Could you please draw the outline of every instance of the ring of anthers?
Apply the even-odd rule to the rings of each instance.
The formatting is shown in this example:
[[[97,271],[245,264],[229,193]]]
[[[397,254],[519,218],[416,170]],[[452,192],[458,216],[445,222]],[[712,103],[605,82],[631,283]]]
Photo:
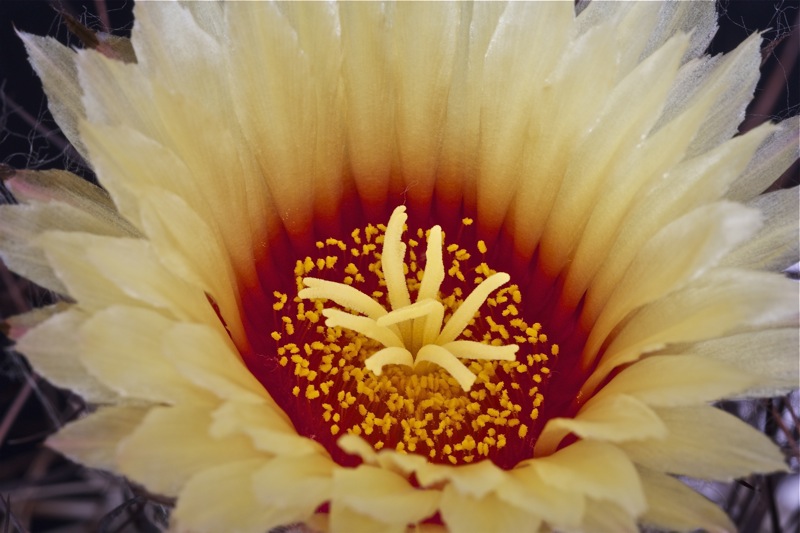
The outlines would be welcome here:
[[[404,271],[406,246],[401,240],[407,218],[405,207],[401,206],[394,210],[386,227],[381,258],[391,312],[365,293],[350,285],[311,277],[302,278],[305,287],[297,295],[302,299],[326,299],[360,314],[355,314],[332,308],[322,310],[326,326],[346,328],[378,342],[384,347],[367,358],[364,363],[367,369],[379,377],[386,365],[405,365],[420,374],[428,373],[430,364],[442,367],[454,378],[465,392],[470,390],[477,377],[458,359],[514,361],[519,347],[516,343],[497,346],[469,340],[456,340],[492,293],[511,280],[507,273],[495,273],[483,280],[467,297],[443,325],[445,307],[438,299],[439,289],[445,277],[445,271],[442,255],[442,231],[440,226],[435,226],[427,233],[426,266],[416,300],[412,303]]]

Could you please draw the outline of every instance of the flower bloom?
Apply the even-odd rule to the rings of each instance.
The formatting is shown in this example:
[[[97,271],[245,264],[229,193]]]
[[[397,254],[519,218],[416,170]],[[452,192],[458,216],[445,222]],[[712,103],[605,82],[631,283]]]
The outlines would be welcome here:
[[[80,394],[97,409],[52,437],[49,444],[82,463],[120,473],[153,492],[176,498],[174,530],[260,532],[282,524],[307,521],[332,531],[399,531],[443,525],[450,531],[636,531],[640,522],[676,531],[734,529],[725,514],[672,475],[718,480],[786,469],[781,453],[763,434],[708,404],[724,397],[770,395],[797,386],[798,286],[779,272],[797,260],[797,190],[760,194],[798,156],[796,119],[733,137],[757,82],[761,43],[755,35],[724,58],[702,55],[717,27],[713,2],[590,3],[578,16],[570,2],[500,3],[137,3],[132,40],[135,58],[100,50],[70,50],[47,38],[22,35],[62,130],[90,163],[105,191],[62,171],[18,171],[5,182],[21,204],[2,207],[2,256],[14,270],[67,299],[13,320],[18,347],[45,377]]]

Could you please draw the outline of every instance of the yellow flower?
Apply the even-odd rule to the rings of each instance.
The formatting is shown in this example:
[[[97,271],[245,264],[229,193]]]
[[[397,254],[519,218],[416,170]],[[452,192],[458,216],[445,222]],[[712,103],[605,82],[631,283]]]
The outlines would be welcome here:
[[[304,520],[332,531],[402,531],[442,524],[452,531],[636,531],[639,522],[678,531],[734,529],[725,514],[671,475],[717,480],[786,469],[781,452],[761,433],[708,404],[723,397],[773,394],[797,386],[797,284],[777,273],[797,260],[797,190],[758,195],[798,156],[796,119],[733,138],[758,77],[759,39],[755,35],[726,57],[702,56],[717,24],[712,2],[594,2],[578,15],[571,1],[524,3],[137,3],[133,63],[92,50],[70,50],[47,38],[22,35],[61,128],[92,166],[108,194],[63,171],[18,172],[6,182],[22,204],[2,207],[3,256],[12,269],[69,299],[14,321],[18,347],[53,383],[73,389],[98,409],[51,438],[50,444],[80,462],[121,473],[153,492],[178,498],[171,522],[176,532],[260,531]]]

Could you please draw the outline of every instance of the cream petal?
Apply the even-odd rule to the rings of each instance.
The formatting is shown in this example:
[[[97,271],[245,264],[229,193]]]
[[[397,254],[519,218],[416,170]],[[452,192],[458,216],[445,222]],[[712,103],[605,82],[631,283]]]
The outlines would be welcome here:
[[[718,29],[716,9],[714,3],[702,2],[665,2],[660,5],[658,22],[651,32],[647,47],[642,55],[645,57],[655,48],[662,45],[670,37],[676,33],[682,32],[691,34],[690,46],[684,57],[684,61],[698,57],[705,53],[707,48]]]
[[[548,421],[536,443],[534,451],[535,456],[553,453],[560,441],[571,432],[582,438],[611,442],[621,442],[666,437],[667,430],[655,412],[637,398],[623,394],[608,394],[601,396],[595,396],[585,404],[574,418],[555,418]]]
[[[257,165],[285,226],[291,235],[300,236],[312,223],[308,191],[324,191],[329,197],[319,199],[337,205],[342,191],[335,186],[341,181],[328,179],[328,173],[341,168],[344,145],[338,130],[339,122],[337,115],[342,112],[340,92],[329,90],[339,85],[339,69],[333,67],[340,62],[341,46],[338,35],[322,34],[308,42],[301,42],[297,32],[276,4],[268,3],[242,3],[226,11],[227,33],[237,35],[237,41],[249,43],[247,47],[226,47],[225,70],[229,73],[231,100],[245,139],[257,159]],[[331,64],[319,63],[320,55],[314,49],[325,46],[328,54],[324,56]],[[326,99],[332,93],[337,95],[332,102]],[[282,72],[282,76],[274,76],[273,72]],[[303,44],[311,49],[307,53]],[[240,83],[244,78],[249,83]]]
[[[16,32],[25,45],[32,66],[41,80],[48,98],[48,107],[63,133],[85,161],[89,161],[88,153],[81,140],[78,130],[78,124],[81,117],[85,116],[84,107],[82,103],[82,92],[78,79],[76,64],[76,55],[73,50],[60,44],[55,38],[37,36],[21,32]]]
[[[597,122],[581,133],[577,148],[570,158],[562,184],[542,236],[541,247],[541,265],[547,273],[557,274],[565,264],[584,228],[597,192],[606,184],[609,168],[619,150],[623,153],[632,150],[651,129],[659,115],[671,81],[688,44],[688,38],[684,35],[678,35],[640,64],[616,86],[607,99]],[[637,101],[636,111],[632,112],[630,101]]]
[[[726,253],[752,235],[760,226],[760,214],[755,210],[731,203],[721,202],[698,209],[666,226],[643,246],[616,287],[606,294],[590,289],[581,319],[584,324],[593,324],[584,352],[589,358],[593,358],[612,330],[633,310],[645,304],[655,301],[701,275],[716,264]]]
[[[515,506],[510,505],[491,493],[481,498],[475,498],[462,493],[451,485],[446,485],[442,492],[440,508],[442,518],[451,533],[470,533],[496,531],[535,533],[540,531],[541,519],[535,515]]]
[[[634,462],[657,471],[706,479],[727,481],[756,472],[768,472],[785,471],[786,467],[782,453],[764,434],[735,417],[710,406],[659,408],[655,410],[668,428],[669,434],[665,439],[629,442],[618,444]]]
[[[776,129],[763,143],[752,157],[747,167],[730,187],[727,197],[734,201],[749,201],[764,191],[780,177],[800,155],[800,122],[797,116],[781,121]]]
[[[730,184],[745,167],[758,146],[773,128],[767,124],[734,139],[707,153],[679,164],[660,179],[652,181],[644,186],[626,218],[591,283],[591,290],[596,294],[610,294],[619,283],[634,257],[645,244],[664,227],[690,212],[720,199]]]
[[[613,368],[638,359],[642,353],[658,350],[669,344],[704,340],[732,332],[734,328],[748,326],[763,326],[797,316],[797,284],[779,275],[726,269],[718,269],[708,273],[700,279],[665,297],[642,308],[624,325],[606,350],[598,367],[583,387],[584,392],[592,391]]]
[[[182,533],[218,533],[222,531],[230,533],[263,533],[274,527],[291,523],[297,511],[293,510],[262,505],[255,496],[252,478],[254,473],[267,462],[268,458],[255,458],[244,460],[234,461],[199,472],[185,484],[171,517],[173,522],[172,526],[175,531]]]
[[[320,455],[311,455],[302,457],[291,457],[279,456],[269,461],[255,472],[253,478],[255,494],[262,504],[282,508],[294,508],[298,516],[292,521],[302,521],[312,515],[315,509],[332,498],[333,478],[333,471],[336,466],[330,458]]]
[[[481,499],[494,490],[502,483],[505,477],[505,472],[490,461],[482,461],[477,463],[463,465],[456,467],[425,462],[420,465],[415,471],[418,480],[422,486],[431,487],[444,482],[453,487],[460,493],[477,499]]]
[[[143,225],[157,253],[166,267],[175,274],[203,288],[215,301],[234,341],[241,350],[246,349],[246,338],[244,334],[237,299],[239,293],[230,264],[220,258],[226,257],[219,239],[198,215],[178,196],[159,190],[149,190],[142,199],[142,217]]]
[[[665,174],[684,158],[688,146],[705,117],[705,109],[701,104],[687,110],[664,127],[651,134],[628,156],[621,155],[608,180],[609,185],[599,190],[586,226],[579,239],[577,247],[568,267],[562,298],[569,306],[577,306],[592,278],[603,263],[610,248],[623,225],[627,222],[626,217],[639,198],[641,189],[649,183],[663,180]]]
[[[72,390],[88,401],[94,403],[109,403],[117,399],[117,395],[103,383],[87,372],[79,357],[81,346],[79,330],[86,320],[86,315],[75,309],[71,309],[54,316],[29,330],[19,339],[15,348],[26,356],[38,373],[55,385]]]
[[[112,471],[119,471],[117,459],[117,451],[120,441],[134,431],[148,412],[149,408],[141,406],[116,406],[112,407],[102,407],[95,412],[81,419],[69,424],[47,440],[47,445],[57,450],[71,459],[95,468],[99,468]]]
[[[150,410],[139,426],[119,444],[117,462],[120,472],[143,484],[149,491],[169,496],[177,496],[189,479],[197,473],[213,467],[260,456],[248,439],[242,435],[231,436],[223,439],[212,439],[209,430],[211,419],[208,406],[182,405],[169,407],[156,407]]]
[[[481,87],[483,77],[485,57],[491,42],[498,42],[493,38],[501,16],[509,9],[516,9],[516,4],[507,4],[500,2],[481,2],[477,3],[465,3],[461,5],[452,84],[449,91],[440,158],[437,170],[436,188],[438,196],[443,199],[446,205],[455,205],[463,199],[466,205],[477,205],[478,154],[481,141],[482,109],[481,99],[486,89]],[[506,16],[509,25],[514,25],[514,18]],[[571,9],[567,9],[570,19],[574,16]],[[516,58],[522,54],[509,54]],[[558,25],[554,18],[553,25]]]
[[[325,454],[324,449],[314,441],[298,435],[293,425],[284,412],[272,403],[257,404],[250,402],[244,403],[233,401],[227,401],[212,413],[214,421],[211,428],[211,435],[220,438],[231,434],[240,433],[247,434],[251,439],[255,448],[276,456],[302,456],[314,454]]]
[[[760,382],[766,381],[766,384],[757,384],[753,387],[740,392],[739,397],[767,397],[785,394],[797,388],[800,374],[800,362],[797,356],[797,348],[800,344],[800,333],[797,328],[796,324],[790,327],[741,333],[685,346],[681,351],[689,355],[695,355],[711,359],[736,368],[752,376]]]
[[[499,498],[504,501],[542,518],[546,522],[558,525],[562,527],[576,526],[580,524],[587,500],[583,494],[570,488],[562,489],[551,484],[534,469],[527,465],[522,465],[509,472],[502,484],[497,487],[496,493]]]
[[[706,117],[689,150],[689,157],[704,153],[730,139],[737,132],[737,128],[744,118],[745,110],[752,97],[759,78],[759,67],[761,63],[760,34],[753,34],[732,52],[720,58],[703,57],[690,66],[669,94],[665,118],[699,103],[707,92],[717,93],[711,105],[706,104]]]
[[[140,303],[128,296],[117,285],[106,278],[92,265],[86,259],[86,241],[94,236],[90,233],[55,231],[46,231],[34,239],[34,244],[42,250],[49,264],[62,284],[66,287],[67,293],[77,301],[80,308],[87,311],[96,311],[112,305],[124,304],[136,307]]]
[[[7,337],[15,342],[30,330],[56,315],[62,312],[69,310],[72,305],[64,301],[60,301],[53,304],[42,307],[34,308],[24,313],[6,318],[5,322],[7,329],[5,333]]]
[[[636,518],[619,506],[608,502],[600,502],[596,500],[588,500],[582,523],[580,527],[574,530],[567,528],[564,533],[572,531],[583,533],[638,533],[640,529],[637,524]]]
[[[800,198],[797,187],[786,190],[780,190],[757,197],[748,204],[762,212],[767,223],[756,235],[723,259],[720,265],[759,270],[782,271],[800,261],[800,239],[798,239],[798,220],[800,220]]]
[[[461,6],[457,3],[445,2],[401,3],[394,4],[389,38],[394,47],[389,65],[394,68],[389,73],[394,85],[394,131],[400,167],[410,199],[423,205],[431,203],[442,141],[449,92],[452,82]]]
[[[186,401],[206,402],[213,398],[212,394],[196,387],[167,359],[162,348],[163,337],[175,324],[160,314],[144,309],[117,306],[109,308],[94,315],[83,324],[80,330],[79,358],[90,373],[122,396],[144,400],[171,404]]]
[[[126,235],[119,228],[65,203],[57,202],[44,203],[34,202],[28,205],[0,205],[0,243],[2,243],[2,256],[8,267],[43,287],[62,294],[67,294],[67,289],[49,264],[37,240],[41,233],[50,230],[57,230],[71,232],[86,232],[95,234],[117,236]]]
[[[705,403],[721,399],[750,388],[762,380],[729,364],[697,355],[659,355],[646,358],[623,370],[597,393],[593,398],[599,398],[620,393],[632,396],[651,406],[664,407],[674,407]]]
[[[247,369],[226,334],[205,325],[180,323],[175,325],[163,335],[162,350],[167,359],[172,362],[182,375],[198,386],[203,388],[221,398],[251,403],[261,403],[266,393],[263,387]]]
[[[711,533],[727,533],[736,531],[736,527],[721,509],[716,505],[691,489],[677,479],[659,472],[639,467],[639,473],[648,503],[648,508],[642,517],[642,522],[660,529],[679,532],[690,532],[700,528]]]
[[[369,515],[357,511],[343,505],[338,505],[335,503],[331,505],[329,532],[334,533],[407,533],[408,529],[405,524],[388,524],[382,521],[376,519]]]
[[[646,504],[635,468],[624,452],[614,445],[596,441],[582,440],[557,451],[553,455],[533,459],[525,463],[548,483],[559,489],[573,491],[583,494],[590,498],[616,503],[630,514],[637,515],[645,510]]]
[[[614,60],[616,48],[612,26],[604,25],[572,40],[561,55],[554,70],[545,80],[536,103],[536,112],[530,116],[531,123],[529,135],[532,140],[521,153],[520,185],[505,226],[513,232],[522,253],[531,254],[543,231],[571,159],[580,149],[576,140],[584,137],[604,109],[603,105],[616,83],[617,66]],[[611,55],[594,52],[599,50],[614,50]],[[564,105],[565,102],[581,102],[580,106]],[[507,160],[496,164],[510,164]],[[585,79],[593,80],[590,84]]]
[[[117,286],[129,297],[160,310],[180,320],[188,320],[213,325],[220,323],[202,290],[187,283],[164,268],[150,243],[144,240],[98,238],[94,236],[85,235],[82,241],[86,248],[86,259],[106,278]]]
[[[574,14],[571,6],[561,2],[548,2],[521,4],[511,2],[506,6],[488,43],[479,42],[480,50],[486,46],[483,57],[474,61],[482,66],[480,82],[483,93],[474,105],[480,105],[480,141],[477,147],[477,162],[479,170],[477,185],[478,224],[495,232],[502,223],[527,170],[518,167],[531,136],[540,135],[541,124],[547,118],[538,116],[539,109],[547,109],[541,100],[547,97],[547,79],[560,59],[571,36]],[[573,60],[580,60],[576,53]],[[476,12],[473,17],[483,16]],[[510,78],[508,72],[515,72]]]
[[[414,488],[406,479],[396,473],[370,466],[363,465],[350,469],[337,469],[334,473],[332,508],[341,505],[374,519],[390,525],[403,525],[418,522],[434,514],[439,504],[440,492],[436,490],[426,490]]]
[[[55,169],[42,171],[15,170],[13,176],[4,181],[5,186],[12,192],[17,200],[24,203],[42,203],[57,202],[69,205],[91,216],[108,228],[102,234],[126,236],[139,236],[138,232],[124,219],[119,214],[109,196],[103,189],[70,172]],[[62,229],[59,225],[52,229]]]

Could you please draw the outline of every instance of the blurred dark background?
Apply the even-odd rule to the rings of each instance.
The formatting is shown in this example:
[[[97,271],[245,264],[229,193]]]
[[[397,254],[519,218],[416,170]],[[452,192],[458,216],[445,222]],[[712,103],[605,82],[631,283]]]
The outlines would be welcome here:
[[[23,358],[11,350],[5,337],[0,355],[0,533],[20,531],[75,533],[92,531],[123,532],[157,531],[164,527],[167,508],[124,480],[77,466],[41,446],[47,435],[78,414],[84,407],[79,398],[53,387],[34,375]],[[57,38],[65,44],[80,46],[79,40],[68,32],[61,13],[66,13],[96,31],[112,31],[115,35],[129,36],[132,25],[132,0],[0,0],[0,162],[16,168],[66,168],[92,180],[93,176],[58,131],[47,110],[45,98],[14,29]],[[754,31],[764,31],[765,44],[762,77],[742,128],[743,132],[767,120],[779,120],[799,114],[798,54],[800,50],[800,1],[792,0],[721,1],[717,2],[721,27],[709,50],[712,54],[728,52]],[[708,484],[701,489],[724,506],[743,532],[795,532],[800,526],[798,475],[794,475],[758,476],[731,484]],[[791,449],[797,451],[796,397],[725,405]],[[0,263],[0,319],[49,301],[50,296],[7,271]],[[779,181],[775,187],[790,187],[800,182],[797,162]],[[791,464],[797,473],[796,456]]]

